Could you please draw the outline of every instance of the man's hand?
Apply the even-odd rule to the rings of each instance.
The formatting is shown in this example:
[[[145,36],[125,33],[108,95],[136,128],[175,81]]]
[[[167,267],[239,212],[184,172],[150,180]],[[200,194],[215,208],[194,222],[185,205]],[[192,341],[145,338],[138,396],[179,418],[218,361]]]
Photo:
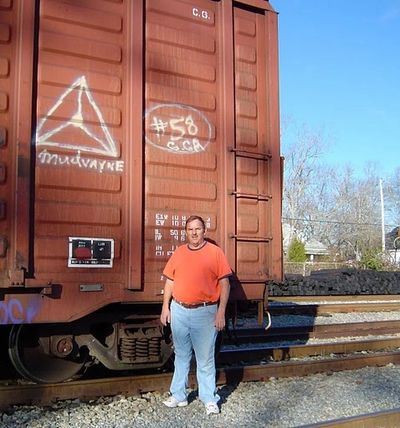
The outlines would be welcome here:
[[[224,329],[225,325],[225,315],[224,311],[217,310],[215,321],[215,326],[218,331],[220,331]]]
[[[174,282],[171,280],[167,278],[165,283],[163,300],[162,311],[160,316],[160,320],[161,324],[165,326],[169,323],[171,322],[171,315],[169,307],[169,303],[172,297],[172,293],[173,287]]]
[[[167,307],[163,307],[160,318],[161,324],[165,326],[168,324],[166,323],[170,323],[171,319],[170,309]]]
[[[229,279],[226,277],[219,279],[220,288],[221,286],[221,291],[218,308],[216,315],[215,322],[215,326],[218,331],[224,330],[225,325],[225,312],[229,297],[230,287]]]

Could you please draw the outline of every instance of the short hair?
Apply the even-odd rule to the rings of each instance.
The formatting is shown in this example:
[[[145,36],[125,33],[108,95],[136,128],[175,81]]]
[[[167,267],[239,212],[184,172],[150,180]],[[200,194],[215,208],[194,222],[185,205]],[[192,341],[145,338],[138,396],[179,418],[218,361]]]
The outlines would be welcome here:
[[[204,230],[206,230],[206,226],[204,221],[202,217],[197,215],[190,215],[186,221],[185,228],[186,231],[187,229],[187,225],[191,222],[197,220],[201,222]]]

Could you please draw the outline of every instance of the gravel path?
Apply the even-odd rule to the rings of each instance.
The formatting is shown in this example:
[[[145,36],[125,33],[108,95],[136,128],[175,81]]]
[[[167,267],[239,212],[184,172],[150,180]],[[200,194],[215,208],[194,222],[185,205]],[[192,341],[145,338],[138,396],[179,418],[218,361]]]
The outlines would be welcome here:
[[[226,386],[219,389],[222,399],[221,414],[206,416],[203,406],[191,392],[189,407],[169,409],[162,405],[162,399],[167,395],[155,393],[146,394],[141,397],[123,397],[105,398],[88,403],[82,403],[78,400],[60,402],[49,408],[27,407],[17,407],[0,417],[0,427],[61,428],[88,427],[120,428],[129,427],[148,428],[228,427],[233,428],[246,427],[264,427],[289,428],[327,420],[400,407],[400,366],[390,365],[380,368],[367,368],[336,373],[315,375],[301,378],[273,379],[268,382],[246,383],[239,384],[236,388]]]

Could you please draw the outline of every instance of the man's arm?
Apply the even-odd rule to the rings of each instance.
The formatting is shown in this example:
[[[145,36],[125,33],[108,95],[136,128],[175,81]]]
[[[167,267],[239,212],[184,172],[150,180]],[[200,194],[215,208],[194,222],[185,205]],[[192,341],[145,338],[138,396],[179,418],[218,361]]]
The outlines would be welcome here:
[[[226,277],[219,279],[220,289],[220,297],[218,309],[216,314],[215,325],[216,329],[220,331],[225,327],[225,313],[227,305],[229,298],[230,290],[230,286],[229,279]]]
[[[165,284],[164,289],[162,310],[160,318],[162,325],[166,326],[171,320],[169,305],[170,301],[172,297],[172,293],[174,282],[171,280],[167,278]]]

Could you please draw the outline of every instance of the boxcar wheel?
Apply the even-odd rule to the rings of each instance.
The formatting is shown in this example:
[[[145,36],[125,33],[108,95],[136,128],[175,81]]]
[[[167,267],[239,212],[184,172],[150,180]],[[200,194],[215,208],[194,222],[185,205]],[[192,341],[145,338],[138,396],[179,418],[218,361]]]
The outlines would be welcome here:
[[[58,335],[54,341],[55,330],[54,326],[39,325],[14,325],[10,331],[8,351],[11,362],[20,375],[29,380],[39,383],[59,383],[70,379],[74,376],[81,372],[88,360],[88,354],[86,350],[83,352],[78,348],[71,335]]]

